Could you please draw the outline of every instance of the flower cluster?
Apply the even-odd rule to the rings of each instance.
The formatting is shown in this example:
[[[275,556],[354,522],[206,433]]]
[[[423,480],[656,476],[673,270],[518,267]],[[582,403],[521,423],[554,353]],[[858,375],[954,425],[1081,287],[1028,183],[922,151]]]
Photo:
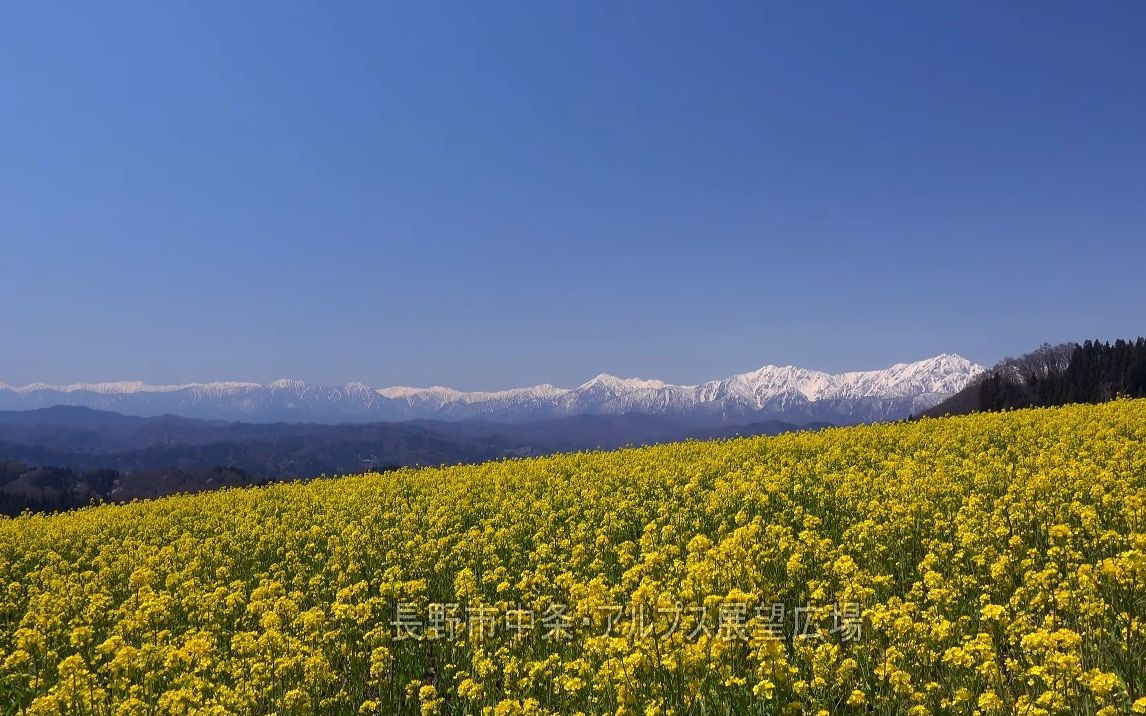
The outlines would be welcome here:
[[[0,520],[0,715],[87,714],[103,716],[345,715],[702,714],[1114,714],[1146,711],[1146,401],[1121,400],[1104,405],[1021,411],[714,442],[701,442],[319,480]],[[505,633],[507,615],[528,613],[540,624],[593,625],[571,640]],[[722,626],[750,636],[776,628],[775,604],[800,606],[822,639],[786,627],[774,638],[729,638]],[[449,604],[491,610],[503,638],[485,637]],[[832,632],[849,615],[862,639]],[[630,614],[602,629],[615,604]]]

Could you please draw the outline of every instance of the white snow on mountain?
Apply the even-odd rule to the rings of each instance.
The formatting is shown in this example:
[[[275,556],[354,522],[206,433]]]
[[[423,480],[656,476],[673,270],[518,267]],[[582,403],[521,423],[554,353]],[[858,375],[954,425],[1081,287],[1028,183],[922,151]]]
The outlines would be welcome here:
[[[646,390],[655,390],[665,388],[668,384],[659,380],[648,380],[637,378],[621,378],[603,373],[598,375],[581,385],[578,389],[583,390],[598,388],[619,393],[625,393]],[[676,386],[680,387],[693,387],[691,386]]]
[[[546,384],[505,390],[464,392],[440,386],[424,388],[398,386],[375,389],[361,383],[328,387],[285,378],[265,385],[246,382],[191,383],[176,385],[151,385],[140,382],[52,385],[40,384],[12,387],[0,383],[0,409],[25,409],[60,404],[78,405],[142,415],[169,413],[199,417],[260,421],[285,420],[325,422],[410,419],[414,418],[523,420],[584,414],[667,413],[700,419],[724,421],[775,417],[794,421],[863,422],[898,418],[931,407],[966,386],[983,368],[957,355],[945,354],[912,363],[901,363],[882,370],[832,374],[790,366],[766,366],[754,371],[696,385],[674,385],[657,380],[599,375],[570,390]]]
[[[121,382],[81,383],[65,385],[54,385],[37,383],[16,387],[0,383],[0,390],[10,390],[17,393],[30,393],[40,391],[71,393],[81,392],[107,394],[158,393],[166,393],[184,390],[195,390],[218,393],[242,389],[263,388],[262,384],[247,382],[229,382],[195,383],[172,385],[154,385],[136,381],[123,381]]]
[[[387,398],[396,399],[433,398],[444,400],[453,400],[467,394],[460,391],[440,386],[434,386],[426,388],[419,388],[403,386],[377,389],[377,393]]]

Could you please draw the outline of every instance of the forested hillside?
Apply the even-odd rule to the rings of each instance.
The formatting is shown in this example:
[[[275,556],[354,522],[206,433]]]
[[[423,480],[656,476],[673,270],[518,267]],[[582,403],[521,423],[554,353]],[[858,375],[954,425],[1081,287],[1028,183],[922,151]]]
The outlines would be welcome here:
[[[1146,397],[1146,338],[1140,337],[1133,341],[1119,340],[1112,343],[1090,340],[1080,344],[1067,343],[1054,346],[1047,344],[1024,356],[1006,359],[983,374],[956,395],[924,413],[933,417],[1015,408],[1049,406],[1077,403],[1100,403],[1119,397]]]

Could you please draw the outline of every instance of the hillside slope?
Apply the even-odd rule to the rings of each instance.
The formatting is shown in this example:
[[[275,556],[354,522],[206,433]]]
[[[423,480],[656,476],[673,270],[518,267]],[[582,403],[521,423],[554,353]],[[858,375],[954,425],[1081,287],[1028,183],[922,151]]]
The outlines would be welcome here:
[[[706,443],[698,442],[285,484],[0,521],[0,634],[0,701],[10,713],[224,713],[448,715],[486,714],[650,713],[944,713],[979,708],[990,712],[1121,713],[1146,706],[1141,666],[1146,642],[1146,401],[1121,400],[1103,405],[1019,411]]]

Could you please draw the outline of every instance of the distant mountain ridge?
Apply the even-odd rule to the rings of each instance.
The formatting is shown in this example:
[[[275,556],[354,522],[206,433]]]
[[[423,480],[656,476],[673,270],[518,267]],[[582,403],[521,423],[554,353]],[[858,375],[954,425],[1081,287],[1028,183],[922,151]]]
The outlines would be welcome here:
[[[933,407],[964,388],[985,369],[958,355],[946,354],[881,370],[832,374],[790,366],[765,366],[755,371],[695,385],[672,385],[662,381],[599,375],[571,390],[546,384],[509,390],[465,392],[439,386],[420,388],[397,386],[376,389],[358,382],[332,387],[285,379],[266,384],[234,382],[151,385],[139,382],[56,385],[36,384],[18,387],[0,384],[0,410],[25,410],[61,405],[81,406],[142,416],[177,415],[196,418],[266,422],[362,422],[424,419],[517,422],[584,415],[617,415],[633,413],[674,416],[700,424],[728,424],[762,420],[782,420],[799,424],[819,421],[842,424],[901,419]]]

